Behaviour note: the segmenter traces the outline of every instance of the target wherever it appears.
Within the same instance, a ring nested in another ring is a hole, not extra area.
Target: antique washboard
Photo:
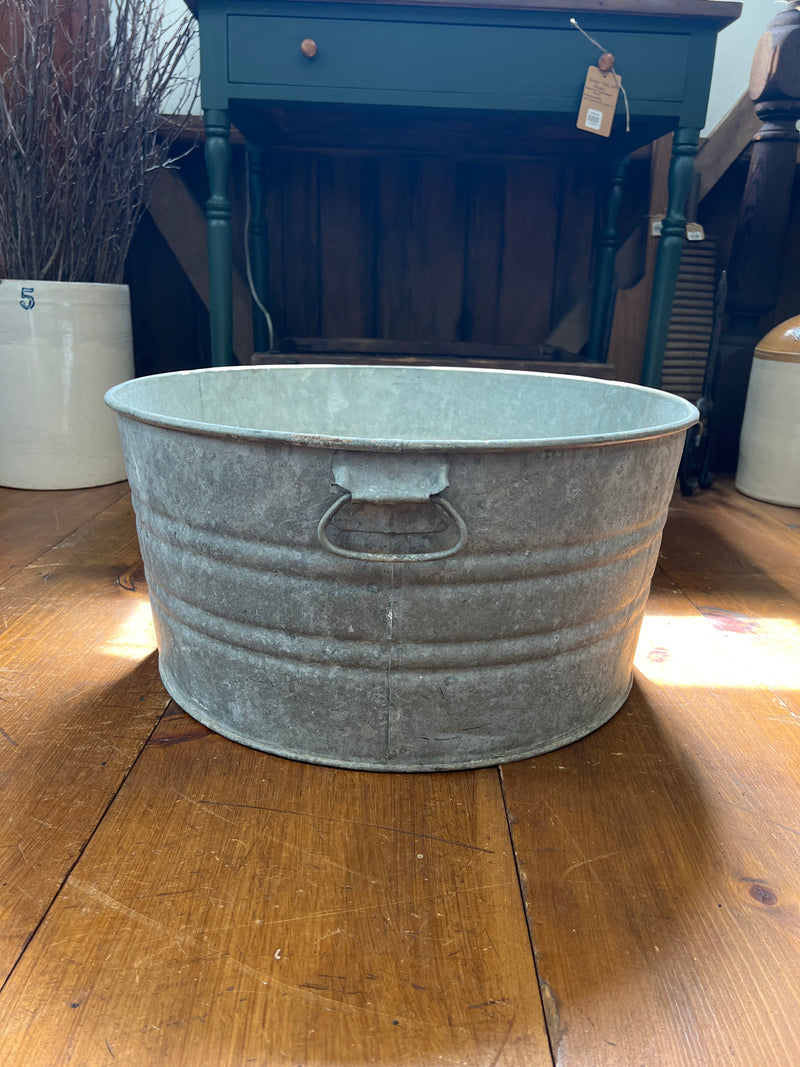
[[[716,240],[707,236],[703,241],[684,241],[662,371],[661,388],[695,403],[703,393],[704,379],[714,324],[716,284]]]

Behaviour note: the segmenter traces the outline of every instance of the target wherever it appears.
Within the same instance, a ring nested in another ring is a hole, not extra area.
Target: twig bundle
[[[179,75],[196,30],[190,15],[170,25],[165,20],[162,0],[83,0],[78,13],[75,4],[59,0],[5,0],[9,49],[0,46],[0,272],[4,277],[111,283],[121,281],[127,253],[134,231],[147,205],[157,171],[168,162],[181,123],[165,123],[160,114],[168,93],[180,87],[177,109],[186,115],[197,91],[195,83]]]

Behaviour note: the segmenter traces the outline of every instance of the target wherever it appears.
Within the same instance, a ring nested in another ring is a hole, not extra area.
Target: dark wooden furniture
[[[683,207],[690,187],[699,133],[704,121],[717,32],[738,16],[741,5],[720,0],[580,0],[568,6],[555,0],[527,0],[395,3],[354,0],[342,3],[313,0],[194,0],[200,23],[202,89],[210,195],[207,206],[210,267],[212,350],[215,364],[231,363],[231,212],[228,191],[230,121],[253,143],[269,147],[277,107],[281,131],[297,129],[312,142],[339,130],[350,146],[359,143],[359,128],[367,126],[369,147],[378,152],[398,136],[425,141],[434,126],[452,118],[501,140],[505,129],[518,136],[519,121],[530,123],[542,151],[593,153],[602,165],[619,165],[632,150],[674,129],[669,205],[660,243],[643,374],[644,382],[657,384],[684,232]],[[614,56],[627,93],[631,123],[627,133],[622,97],[609,139],[575,128],[587,68],[601,53],[570,21],[570,17]],[[616,243],[613,225],[606,227],[596,259],[591,357],[598,360],[611,284]],[[253,287],[264,299],[266,268],[263,233],[257,229],[251,236]],[[257,166],[268,166],[268,155],[253,153]]]
[[[751,365],[756,344],[783,316],[773,313],[779,296],[784,247],[791,217],[800,134],[796,125],[800,117],[800,9],[790,7],[774,16],[758,43],[751,68],[749,95],[760,125],[754,134],[747,177],[729,267],[728,321],[720,342],[720,364],[716,388],[714,422],[718,428],[717,459],[722,470],[735,470]]]

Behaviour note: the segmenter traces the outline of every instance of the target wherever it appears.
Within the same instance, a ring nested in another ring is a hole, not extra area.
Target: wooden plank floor
[[[308,766],[251,751],[208,732],[171,703],[158,678],[154,637],[126,485],[58,494],[0,490],[0,1065],[35,1067],[166,1064],[178,1067],[355,1067],[363,1065],[474,1067],[756,1065],[800,1065],[800,511],[748,501],[724,481],[693,499],[674,498],[639,648],[633,694],[613,721],[576,745],[499,769],[426,775],[381,775]]]

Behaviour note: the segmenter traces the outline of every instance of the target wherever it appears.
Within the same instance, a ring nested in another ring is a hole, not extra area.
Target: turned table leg
[[[230,169],[230,126],[228,112],[223,110],[205,109],[205,157],[209,186],[209,198],[206,205],[209,273],[209,300],[212,366],[234,365],[232,345],[232,244],[231,205],[228,195],[228,181]]]
[[[614,283],[615,264],[618,245],[617,222],[622,201],[625,175],[629,160],[627,155],[616,167],[607,204],[603,229],[600,235],[599,248],[593,290],[588,351],[588,358],[598,362],[607,360],[606,342]]]

